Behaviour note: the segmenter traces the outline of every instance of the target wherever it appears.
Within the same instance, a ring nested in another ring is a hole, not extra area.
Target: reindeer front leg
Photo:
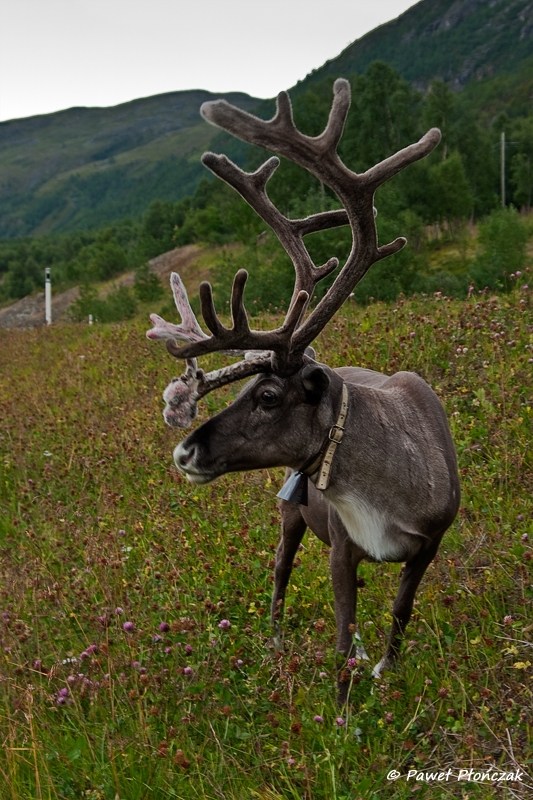
[[[335,612],[337,632],[337,649],[338,693],[337,697],[339,705],[344,705],[347,701],[349,682],[342,679],[348,658],[356,656],[367,659],[366,653],[362,645],[356,648],[354,644],[354,634],[356,630],[357,576],[358,565],[365,555],[364,551],[351,541],[345,528],[334,509],[330,506],[329,517],[329,531],[331,542],[330,567],[335,603]]]
[[[281,622],[284,607],[285,593],[292,570],[295,555],[302,540],[307,526],[300,512],[299,507],[289,502],[280,500],[280,508],[282,523],[282,535],[277,549],[275,571],[275,585],[271,608],[271,616],[274,635],[273,641],[275,649],[279,652],[282,648],[281,635]]]

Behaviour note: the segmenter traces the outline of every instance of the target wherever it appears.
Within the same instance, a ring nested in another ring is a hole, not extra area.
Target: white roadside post
[[[51,292],[51,272],[50,268],[46,268],[45,271],[45,320],[47,324],[51,324],[52,320]]]

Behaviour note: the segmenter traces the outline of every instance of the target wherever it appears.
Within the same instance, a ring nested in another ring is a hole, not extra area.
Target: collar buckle
[[[344,434],[344,426],[337,424],[332,426],[329,432],[329,441],[338,444],[342,441]]]

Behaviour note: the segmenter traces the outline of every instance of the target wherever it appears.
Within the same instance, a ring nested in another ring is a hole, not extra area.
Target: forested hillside
[[[427,89],[431,81],[438,78],[447,82],[453,90],[462,90],[468,83],[508,73],[520,73],[526,64],[529,69],[529,84],[533,79],[531,69],[533,62],[533,7],[530,0],[444,0],[423,0],[414,5],[398,18],[372,31],[346,48],[341,54],[316,70],[302,82],[305,86],[320,81],[325,77],[363,72],[371,62],[377,59],[385,60],[418,88]]]
[[[352,76],[353,101],[339,152],[349,167],[359,172],[419,138],[430,126],[439,125],[443,135],[441,144],[429,158],[415,164],[380,189],[376,197],[380,241],[390,241],[398,235],[407,235],[410,244],[398,255],[377,264],[357,289],[359,300],[392,299],[399,293],[440,291],[464,295],[471,286],[507,289],[514,275],[527,268],[528,222],[512,207],[501,208],[500,187],[500,133],[505,129],[512,144],[507,158],[506,198],[518,207],[530,209],[533,189],[533,117],[498,117],[489,129],[461,109],[453,92],[441,81],[434,81],[425,97],[386,63],[373,62],[363,75]],[[216,246],[239,242],[239,248],[221,252],[212,275],[221,293],[229,293],[230,280],[238,267],[245,266],[252,273],[247,293],[257,309],[283,306],[291,296],[292,265],[272,235],[261,236],[266,226],[235,192],[221,182],[204,178],[193,196],[174,201],[154,200],[144,216],[92,231],[8,241],[0,245],[0,269],[6,273],[1,287],[4,298],[20,298],[41,284],[44,266],[53,266],[56,287],[107,280],[171,248],[195,242]],[[300,216],[337,205],[336,198],[306,172],[284,161],[269,183],[269,195],[285,214]],[[327,79],[294,100],[294,114],[297,125],[308,134],[317,135],[326,123],[331,101],[332,80]],[[321,264],[334,254],[342,258],[350,246],[349,232],[342,228],[309,237],[311,254]],[[250,169],[256,168],[265,154],[237,144],[233,154]],[[95,293],[86,291],[79,310],[81,316],[90,312]],[[470,223],[479,222],[480,238],[473,243]],[[439,253],[446,242],[445,258]],[[231,143],[220,135],[222,145]]]
[[[208,91],[198,91],[168,93],[109,108],[74,108],[59,113],[0,123],[0,237],[9,238],[93,228],[144,212],[152,200],[176,201],[194,193],[203,172],[198,160],[200,153],[209,148],[215,132],[201,120],[198,112],[201,102],[211,97]],[[443,80],[451,88],[466,118],[470,114],[488,126],[501,111],[512,117],[529,115],[533,88],[533,7],[529,0],[422,0],[400,17],[370,32],[296,85],[291,93],[294,98],[319,89],[324,80],[363,74],[374,60],[386,61],[414,88],[426,93],[433,79]],[[256,107],[260,116],[268,116],[273,105],[234,91],[226,99],[249,111]]]
[[[379,190],[376,199],[379,235],[382,243],[404,234],[410,243],[400,254],[375,266],[356,291],[359,300],[392,299],[400,293],[441,291],[459,296],[474,288],[505,289],[528,267],[527,242],[532,236],[530,211],[533,194],[533,73],[526,70],[533,31],[530,6],[519,0],[485,3],[424,0],[401,17],[369,34],[291,91],[296,124],[308,135],[317,135],[325,126],[331,102],[333,80],[339,69],[350,75],[353,99],[339,153],[349,167],[360,172],[417,139],[432,125],[442,129],[442,143],[428,159],[413,165]],[[113,109],[75,109],[63,113],[72,133],[68,144],[61,145],[62,115],[5,123],[0,134],[20,155],[10,162],[4,182],[4,241],[0,241],[0,301],[20,298],[42,285],[43,268],[53,266],[55,289],[108,281],[126,270],[140,269],[138,282],[155,285],[144,264],[162,252],[195,242],[220,249],[211,275],[221,295],[227,294],[234,271],[241,266],[251,269],[248,296],[257,310],[284,306],[290,296],[293,270],[284,252],[263,223],[229,187],[207,175],[197,158],[205,147],[226,153],[244,168],[254,170],[267,155],[199,122],[198,109],[208,92],[190,92],[138,101]],[[309,174],[284,161],[268,185],[271,198],[290,217],[336,207],[337,200]],[[346,229],[311,236],[309,247],[317,263],[345,254],[351,243]],[[486,31],[486,67],[464,76],[467,86],[460,91],[455,75],[468,42],[481,59],[476,26]],[[274,111],[274,103],[234,94],[228,100],[267,119]],[[98,310],[101,318],[131,314],[136,302],[122,292],[113,314]],[[84,287],[77,312],[80,317],[95,310],[96,291]],[[435,56],[449,49],[450,72],[439,74],[440,66],[425,57],[433,48]],[[402,69],[375,59],[358,71],[366,59],[381,51]],[[11,238],[13,222],[32,236]],[[76,147],[83,145],[86,162],[80,166]],[[398,62],[399,52],[412,54],[409,62]],[[422,85],[433,73],[434,78],[422,92],[415,84]],[[48,154],[39,168],[39,146]],[[502,186],[502,153],[506,159]],[[27,188],[33,183],[37,188],[33,196]],[[93,120],[89,138],[86,120]],[[43,235],[52,228],[63,232]],[[400,51],[391,45],[403,41]]]
[[[202,120],[198,112],[201,103],[215,97],[208,92],[199,90],[170,93],[137,100],[111,108],[74,108],[56,113],[0,123],[0,236],[9,238],[98,226],[123,217],[142,213],[153,199],[160,197],[173,201],[193,193],[203,172],[199,158],[213,136],[213,129]],[[223,96],[247,110],[257,105],[258,100],[243,93],[235,92]]]

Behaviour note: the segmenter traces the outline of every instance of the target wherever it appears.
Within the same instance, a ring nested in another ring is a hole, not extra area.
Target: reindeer
[[[174,461],[192,484],[205,484],[228,472],[286,466],[286,481],[279,495],[282,531],[276,558],[272,621],[278,644],[285,593],[297,549],[308,526],[331,550],[330,561],[337,631],[338,699],[341,704],[347,701],[346,660],[353,655],[366,656],[356,639],[357,568],[362,560],[406,563],[392,611],[393,622],[385,653],[372,672],[375,677],[395,664],[419,584],[459,506],[460,492],[455,451],[444,409],[432,389],[416,373],[402,372],[389,376],[358,367],[331,368],[316,361],[311,343],[338,311],[372,264],[398,251],[407,243],[403,237],[380,247],[377,243],[373,197],[377,188],[403,168],[430,153],[441,139],[438,129],[359,175],[342,163],[336,151],[350,103],[350,84],[341,78],[334,83],[334,97],[327,126],[321,135],[309,138],[295,127],[288,94],[279,94],[275,117],[265,122],[223,101],[206,102],[200,110],[205,119],[248,142],[273,151],[304,167],[335,192],[344,208],[293,220],[283,215],[270,201],[265,186],[280,161],[272,156],[254,173],[244,172],[223,155],[203,154],[204,165],[235,189],[272,229],[291,258],[295,269],[294,291],[283,325],[271,331],[251,331],[243,301],[247,272],[241,269],[235,276],[231,298],[232,327],[226,328],[217,316],[210,283],[201,283],[200,294],[202,316],[211,335],[205,334],[191,310],[182,281],[174,274],[170,280],[183,324],[173,325],[152,314],[149,338],[164,339],[170,355],[186,361],[186,371],[166,388],[164,418],[169,425],[188,427],[196,415],[196,401],[219,386],[254,375],[229,407],[206,421],[175,448]],[[305,235],[349,223],[353,238],[352,250],[327,293],[306,316],[316,284],[339,266],[336,257],[319,267],[314,264],[303,241]],[[207,375],[197,366],[197,357],[217,351],[245,358]]]

